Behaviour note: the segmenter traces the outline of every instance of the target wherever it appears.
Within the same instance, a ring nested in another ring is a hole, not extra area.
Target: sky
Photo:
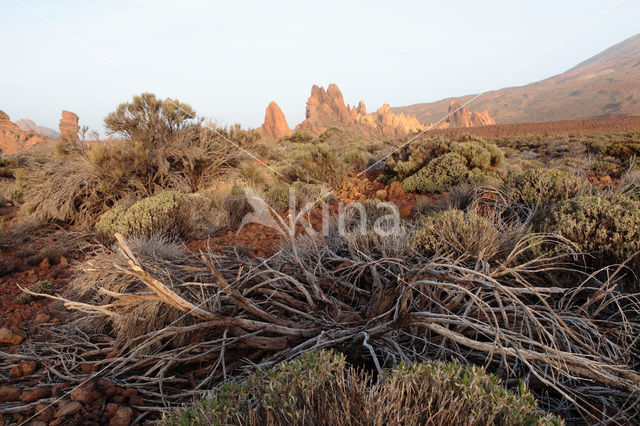
[[[363,99],[369,112],[383,105],[402,106],[533,82],[566,71],[578,63],[639,32],[640,0],[559,0],[513,1],[509,0],[405,1],[298,1],[112,0],[0,0],[0,108],[15,121],[24,117],[56,130],[62,109],[70,110],[80,115],[80,124],[104,134],[103,118],[137,93],[150,92],[191,104],[200,115],[226,125],[237,123],[250,128],[261,126],[268,102],[277,101],[292,127],[304,119],[305,105],[313,83],[324,87],[333,82],[339,86],[347,103],[353,104]]]

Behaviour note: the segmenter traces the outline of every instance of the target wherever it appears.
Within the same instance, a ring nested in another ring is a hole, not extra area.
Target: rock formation
[[[496,124],[494,120],[489,115],[488,111],[479,112],[470,112],[466,107],[451,99],[448,112],[449,115],[446,121],[449,126],[438,126],[440,127],[459,128],[463,128]]]
[[[262,128],[266,134],[275,139],[291,134],[291,130],[282,111],[275,102],[271,102],[266,109],[264,122]]]
[[[78,139],[79,124],[78,126],[79,118],[75,113],[64,110],[62,112],[62,117],[59,123],[60,139]]]
[[[10,121],[10,117],[2,111],[0,111],[0,151],[5,154],[11,154],[23,151],[36,151],[43,147],[49,139],[31,130],[27,131],[22,130],[17,125]]]
[[[313,85],[306,107],[306,119],[295,128],[297,129],[308,130],[315,134],[319,134],[332,127],[339,128],[352,137],[373,138],[403,138],[410,134],[423,130],[424,126],[412,115],[396,114],[391,111],[389,105],[385,104],[375,112],[367,114],[364,102],[360,101],[357,108],[345,104],[342,93],[335,84],[330,84],[327,89]]]

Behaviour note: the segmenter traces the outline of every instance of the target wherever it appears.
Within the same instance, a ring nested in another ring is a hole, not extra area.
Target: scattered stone
[[[9,386],[3,385],[0,388],[0,403],[7,402],[16,401],[20,399],[21,391],[17,388]]]
[[[109,426],[128,426],[131,422],[133,415],[133,410],[128,407],[120,407],[116,412],[109,422]]]
[[[113,417],[117,411],[119,407],[117,404],[113,403],[108,403],[106,406],[105,411],[107,416],[109,417]]]
[[[69,388],[71,384],[67,383],[59,383],[61,384],[57,384],[52,387],[52,392],[53,396],[59,396],[63,394],[65,390]]]
[[[96,381],[91,381],[84,383],[72,390],[71,394],[70,394],[72,401],[77,401],[86,404],[90,404],[97,399],[100,398],[100,393],[96,390]]]
[[[42,271],[48,271],[50,268],[50,262],[48,257],[44,257],[40,264],[39,265],[39,269]]]
[[[37,326],[38,325],[46,323],[50,321],[50,315],[45,313],[41,313],[43,312],[40,313],[39,312],[34,320],[34,322]]]
[[[22,362],[20,363],[9,371],[9,375],[13,377],[22,377],[27,376],[31,374],[35,371],[36,367],[36,363],[32,361],[27,362]]]
[[[45,388],[37,388],[33,390],[22,394],[20,398],[21,402],[34,402],[47,397],[50,395],[50,391]]]
[[[15,327],[8,328],[4,327],[0,328],[0,344],[6,344],[11,346],[20,344],[24,339],[25,335],[20,329],[14,326]]]
[[[72,402],[67,402],[60,406],[60,407],[55,414],[55,418],[59,418],[73,415],[79,412],[82,408],[82,404],[76,401],[70,401]]]
[[[379,189],[381,190],[377,190],[375,194],[375,198],[379,199],[379,200],[383,201],[387,199],[387,191],[384,189]]]

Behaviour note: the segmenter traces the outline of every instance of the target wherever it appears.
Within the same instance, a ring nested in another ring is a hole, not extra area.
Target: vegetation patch
[[[267,371],[259,370],[242,384],[226,384],[215,390],[212,396],[190,408],[183,409],[164,419],[164,425],[198,425],[239,423],[249,425],[278,424],[309,424],[384,425],[392,422],[402,424],[430,424],[453,423],[463,425],[478,425],[493,424],[504,425],[521,424],[534,425],[563,424],[563,420],[539,411],[534,396],[521,384],[514,393],[503,388],[498,378],[477,367],[465,367],[457,363],[425,363],[410,365],[402,363],[393,369],[385,372],[378,384],[369,376],[347,365],[344,357],[331,351],[319,351],[302,354],[298,359],[283,363]]]

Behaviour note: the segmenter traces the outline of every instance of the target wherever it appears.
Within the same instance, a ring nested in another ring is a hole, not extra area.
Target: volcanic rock
[[[68,402],[63,404],[58,410],[55,415],[56,419],[57,418],[73,415],[80,411],[82,408],[82,404],[76,401],[71,401],[73,402]]]
[[[24,334],[20,330],[15,327],[7,328],[3,326],[0,330],[0,344],[17,345],[21,343],[24,339]]]
[[[60,134],[61,139],[78,139],[79,124],[78,126],[79,118],[75,113],[69,111],[63,110],[62,113],[62,117],[59,123],[59,128]]]
[[[49,139],[31,130],[25,131],[12,122],[10,121],[10,117],[2,111],[0,111],[0,152],[7,154],[11,154],[23,151],[30,151],[39,150]]]
[[[16,400],[20,399],[21,391],[17,388],[13,387],[4,385],[0,386],[0,403],[5,402],[18,401]]]
[[[424,129],[423,125],[412,115],[396,114],[391,111],[389,105],[385,104],[373,113],[367,114],[364,102],[360,101],[357,108],[345,104],[342,94],[336,84],[330,84],[327,89],[313,85],[306,107],[306,119],[295,128],[306,130],[318,135],[330,128],[339,128],[349,136],[368,138],[401,138]]]
[[[9,371],[9,375],[13,377],[20,377],[27,376],[31,374],[35,371],[36,367],[36,363],[32,361],[27,362],[22,362],[20,363]]]
[[[463,106],[459,103],[453,100],[449,103],[448,117],[446,121],[449,125],[448,128],[464,128],[496,124],[494,120],[489,115],[488,111],[484,111],[480,113],[476,112],[470,112],[466,106]]]
[[[291,134],[291,130],[282,111],[275,102],[271,102],[266,109],[264,122],[262,128],[268,135],[275,139]]]
[[[116,412],[109,422],[109,426],[128,426],[131,422],[133,415],[133,410],[128,407],[120,407]]]

